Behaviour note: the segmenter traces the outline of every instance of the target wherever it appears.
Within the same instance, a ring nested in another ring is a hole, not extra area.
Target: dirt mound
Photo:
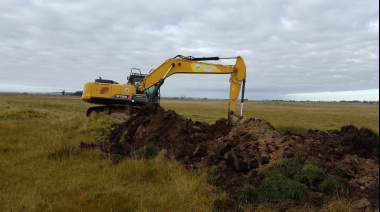
[[[142,147],[147,144],[154,144],[159,150],[164,149],[168,151],[171,156],[175,156],[176,159],[183,159],[187,156],[192,158],[196,145],[204,141],[220,137],[229,132],[231,127],[228,124],[228,120],[224,119],[219,120],[216,124],[212,125],[203,124],[197,121],[193,122],[192,120],[182,118],[172,110],[166,111],[157,104],[153,104],[142,108],[139,112],[125,122],[115,127],[109,138],[109,146],[106,147],[106,150],[113,153],[124,155],[130,155]]]
[[[165,111],[159,105],[155,104],[144,107],[135,115],[121,124],[115,126],[107,141],[103,141],[102,147],[104,151],[117,155],[129,157],[143,153],[147,155],[164,154],[182,162],[189,169],[206,169],[213,177],[211,183],[229,194],[229,199],[214,203],[216,208],[226,210],[238,209],[248,199],[241,199],[245,188],[250,186],[259,187],[270,170],[271,165],[284,158],[289,159],[294,158],[297,153],[306,153],[307,157],[313,159],[324,170],[324,174],[336,180],[343,185],[344,195],[354,195],[359,197],[356,206],[358,210],[373,210],[379,208],[379,169],[378,140],[372,131],[365,129],[359,129],[354,126],[345,126],[338,130],[326,131],[311,130],[305,135],[299,135],[288,132],[283,135],[278,134],[272,125],[264,120],[250,118],[238,126],[231,127],[226,119],[222,119],[211,125],[182,118],[173,111]],[[278,209],[282,210],[299,205],[310,205],[319,207],[330,197],[328,192],[322,189],[311,181],[307,187],[306,198],[300,201],[277,202]],[[298,175],[294,178],[303,179]]]

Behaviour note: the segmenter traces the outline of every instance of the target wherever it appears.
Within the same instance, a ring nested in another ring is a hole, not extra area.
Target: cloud
[[[343,100],[348,101],[378,101],[379,91],[378,89],[373,89],[369,90],[360,90],[354,91],[332,92],[310,93],[304,93],[288,94],[284,95],[284,98],[288,100],[300,100],[321,101],[339,101]]]
[[[325,0],[305,1],[297,0],[275,1],[202,1],[198,0],[192,1],[116,1],[74,1],[34,0],[30,1],[14,0],[1,0],[0,5],[0,72],[2,76],[0,83],[41,87],[74,88],[81,90],[86,81],[92,81],[99,76],[112,79],[121,83],[125,82],[131,68],[139,68],[145,73],[157,67],[167,59],[179,55],[201,57],[208,56],[231,57],[241,55],[245,60],[247,67],[247,98],[278,99],[293,93],[315,93],[377,89],[379,85],[379,2],[374,0],[354,1],[329,1]],[[210,92],[214,89],[228,90],[228,80],[217,76],[192,76],[179,75],[168,78],[161,93],[175,91],[190,96],[189,90],[207,94],[209,98],[222,97],[220,92]],[[218,61],[223,64],[231,64],[235,61]]]

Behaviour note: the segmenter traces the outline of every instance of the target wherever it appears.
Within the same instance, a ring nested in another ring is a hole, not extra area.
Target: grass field
[[[288,130],[297,133],[305,134],[310,129],[328,130],[335,129],[339,129],[343,126],[352,124],[358,127],[365,127],[371,129],[378,134],[379,130],[379,105],[361,104],[327,103],[305,102],[251,102],[243,103],[243,112],[244,120],[247,118],[261,118],[266,120],[272,124],[280,133]],[[179,114],[185,117],[195,120],[200,120],[205,121],[211,124],[215,122],[219,117],[227,118],[227,113],[228,101],[212,100],[162,100],[161,105],[166,109],[174,110]],[[240,114],[240,101],[235,110]]]
[[[87,118],[84,111],[92,105],[81,101],[79,97],[32,95],[0,95],[0,211],[142,211],[212,211],[212,201],[225,195],[217,192],[207,184],[207,177],[205,173],[187,171],[176,161],[159,158],[148,160],[133,159],[114,164],[106,154],[97,150],[82,151],[79,146],[80,142],[95,143],[99,137],[103,136],[113,123],[120,122],[111,117],[103,115]],[[303,134],[309,129],[338,129],[344,125],[351,124],[372,129],[378,134],[379,122],[379,105],[324,104],[316,103],[301,103],[247,102],[244,106],[244,118],[262,118],[267,120],[279,131],[293,130]],[[183,117],[213,123],[227,114],[227,101],[219,101],[169,100],[163,99],[161,105],[166,109],[174,110]]]

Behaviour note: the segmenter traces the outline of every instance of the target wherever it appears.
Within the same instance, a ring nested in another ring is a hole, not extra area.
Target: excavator
[[[173,58],[168,59],[158,67],[150,71],[149,74],[142,74],[140,69],[132,68],[126,84],[119,84],[115,81],[100,78],[95,80],[95,82],[86,82],[82,95],[82,100],[91,103],[101,105],[96,107],[90,107],[87,111],[86,116],[96,113],[106,113],[110,114],[115,112],[131,114],[137,111],[141,106],[152,103],[159,103],[160,97],[160,89],[166,79],[173,74],[185,73],[186,74],[230,74],[230,88],[228,112],[228,120],[233,125],[238,125],[242,118],[246,73],[246,68],[244,60],[241,56],[227,58],[211,57],[205,57],[197,58],[190,56],[186,57],[179,54]],[[206,61],[225,59],[236,59],[235,65],[224,65],[205,62]],[[241,107],[240,114],[237,114],[235,110],[240,90],[242,90],[241,101]],[[235,116],[237,120],[233,120]]]

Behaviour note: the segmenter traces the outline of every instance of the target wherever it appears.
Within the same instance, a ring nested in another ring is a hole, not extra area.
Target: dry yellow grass
[[[186,171],[177,161],[156,158],[151,160],[125,160],[118,164],[112,163],[108,155],[98,150],[80,150],[79,142],[94,143],[97,137],[108,130],[111,124],[117,122],[109,116],[99,116],[86,118],[84,114],[87,105],[77,98],[37,96],[1,96],[0,103],[0,165],[0,211],[154,211],[212,211],[213,202],[218,196],[208,184],[205,174]]]

